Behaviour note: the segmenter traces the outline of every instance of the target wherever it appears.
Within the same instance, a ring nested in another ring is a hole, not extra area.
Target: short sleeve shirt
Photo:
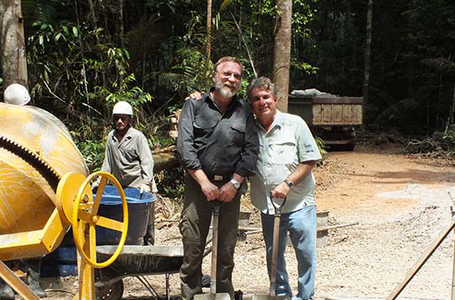
[[[258,128],[259,146],[259,154],[256,166],[256,176],[250,178],[251,186],[251,196],[252,202],[261,212],[272,214],[274,213],[273,207],[270,201],[270,193],[275,187],[281,183],[292,173],[293,173],[300,163],[308,161],[316,161],[321,159],[321,155],[314,139],[307,125],[303,119],[298,116],[277,111],[274,121],[271,126],[271,130],[267,133],[257,119],[256,122]],[[282,213],[286,213],[299,210],[307,205],[315,205],[315,198],[314,194],[315,186],[315,179],[312,172],[293,188],[288,195],[286,202],[282,209]]]

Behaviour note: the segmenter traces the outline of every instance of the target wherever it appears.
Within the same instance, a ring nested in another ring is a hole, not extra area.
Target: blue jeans
[[[289,282],[284,255],[287,244],[287,232],[290,231],[290,236],[295,252],[298,264],[298,291],[295,300],[306,299],[304,300],[313,298],[315,289],[316,251],[317,222],[316,211],[316,207],[311,205],[294,212],[282,214],[280,222],[280,232],[278,248],[277,276],[276,277],[276,295],[287,295],[292,296],[292,291]],[[274,215],[261,214],[263,234],[266,245],[267,255],[267,264],[269,276],[270,277],[272,257],[273,231]]]

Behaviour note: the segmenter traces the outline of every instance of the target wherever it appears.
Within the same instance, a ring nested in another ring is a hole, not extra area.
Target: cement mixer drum
[[[84,160],[63,123],[48,112],[32,106],[20,106],[0,103],[0,260],[5,260],[40,256],[48,253],[58,246],[69,225],[68,221],[61,212],[61,205],[56,196],[57,186],[62,176],[67,173],[74,172],[87,176],[88,170]]]

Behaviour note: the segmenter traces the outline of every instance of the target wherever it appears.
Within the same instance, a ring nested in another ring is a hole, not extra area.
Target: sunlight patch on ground
[[[442,199],[446,199],[450,201],[449,192],[455,196],[455,187],[446,187],[435,189],[431,189],[419,184],[408,184],[404,189],[390,192],[384,192],[376,194],[376,197],[390,199],[404,199],[402,198],[409,199],[420,200],[426,202],[436,198]]]

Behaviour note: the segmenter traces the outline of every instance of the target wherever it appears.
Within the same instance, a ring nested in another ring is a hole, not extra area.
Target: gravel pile
[[[399,201],[403,198],[417,200],[418,205],[411,211],[386,217],[380,216],[365,219],[364,215],[355,214],[338,219],[340,223],[358,221],[360,225],[331,231],[329,244],[319,249],[317,295],[323,297],[336,297],[363,298],[370,297],[383,299],[390,294],[397,284],[401,283],[407,273],[414,265],[443,228],[447,227],[451,218],[450,208],[452,204],[448,191],[454,192],[455,188],[441,188],[429,189],[420,185],[412,184],[400,191],[381,194],[377,197]],[[450,296],[451,288],[453,245],[453,234],[450,234],[415,277],[399,296],[414,299],[446,299]]]

